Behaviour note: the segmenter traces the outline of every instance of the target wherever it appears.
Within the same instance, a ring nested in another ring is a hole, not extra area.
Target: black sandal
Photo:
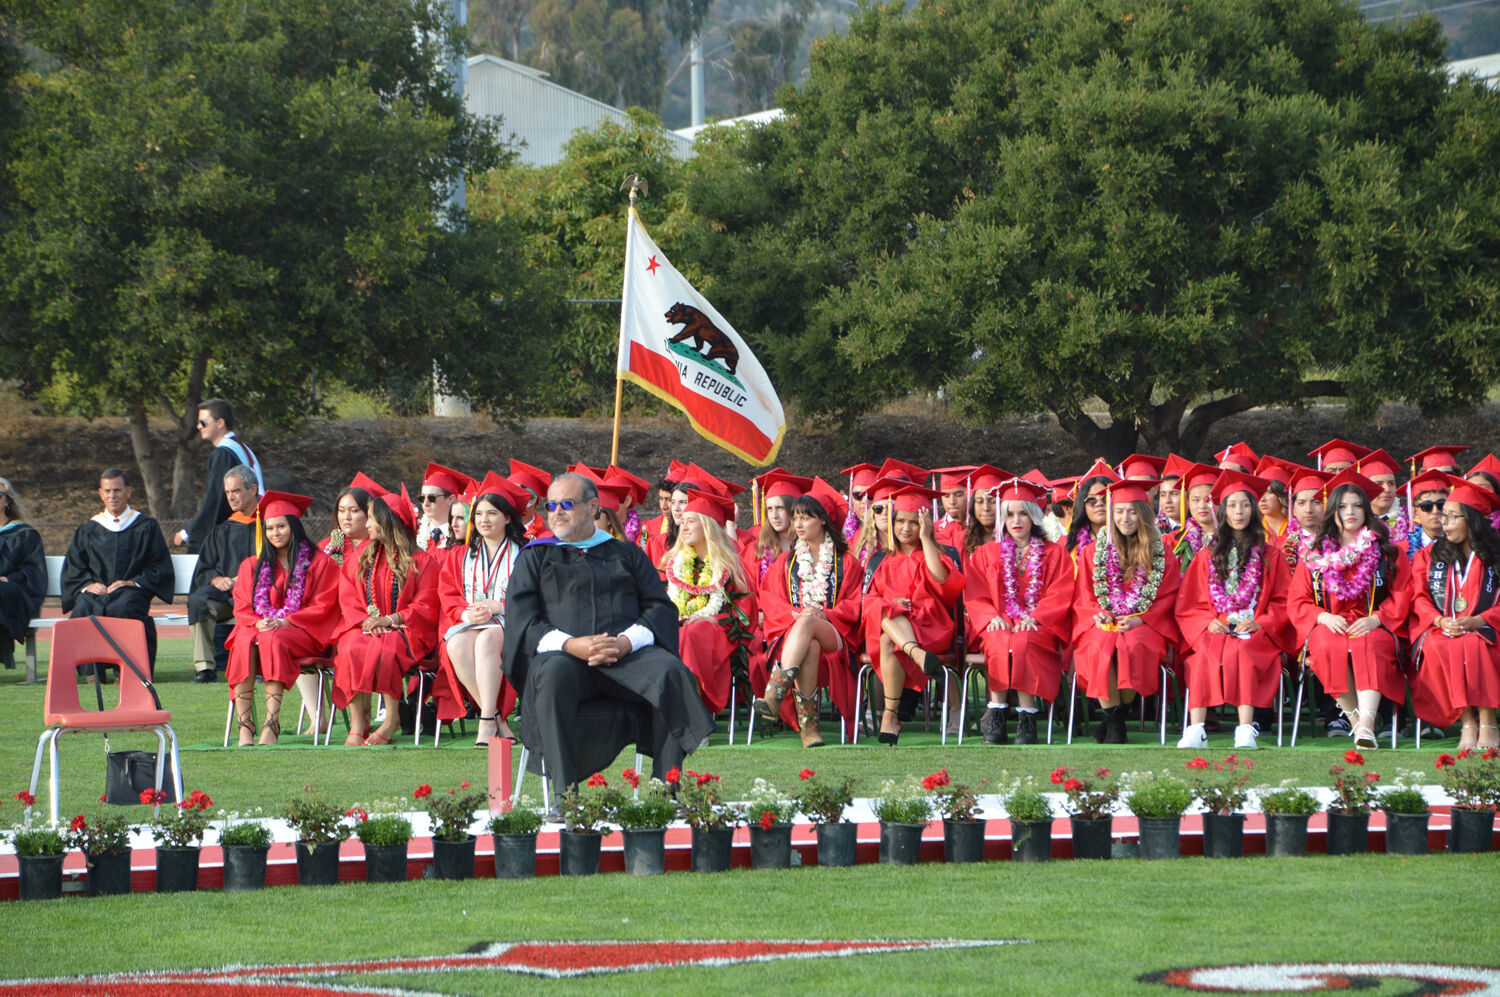
[[[877,735],[878,743],[896,746],[899,740],[899,731],[891,732],[880,730]],[[899,706],[901,701],[899,697],[893,700],[890,696],[884,697],[886,703],[894,702],[898,703],[898,708],[892,708],[887,705],[884,709],[882,716],[887,713],[897,716],[899,725]]]
[[[924,674],[930,677],[936,677],[941,675],[943,670],[941,659],[935,654],[922,648],[914,641],[908,641],[901,649],[905,653],[921,666]],[[915,654],[907,650],[907,648],[916,648]]]

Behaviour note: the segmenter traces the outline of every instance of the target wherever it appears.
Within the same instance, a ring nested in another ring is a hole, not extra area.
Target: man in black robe
[[[189,553],[198,553],[213,527],[227,519],[232,512],[223,493],[222,480],[234,466],[248,466],[254,474],[258,491],[264,491],[263,471],[252,451],[234,432],[234,415],[231,405],[223,399],[214,398],[203,401],[198,410],[197,424],[201,438],[213,444],[203,496],[195,516],[188,526],[173,536],[173,543],[187,546]]]
[[[171,604],[174,586],[174,571],[165,539],[156,520],[129,507],[132,491],[126,471],[112,467],[101,474],[99,493],[105,511],[78,527],[66,553],[60,581],[62,609],[73,617],[99,616],[142,620],[145,625],[149,668],[154,669],[157,639],[155,626],[148,613],[152,596]]]
[[[654,776],[676,766],[714,729],[714,721],[702,704],[693,676],[677,655],[679,617],[658,574],[638,547],[614,539],[594,525],[599,503],[596,487],[584,476],[568,472],[554,479],[547,491],[547,523],[554,536],[528,545],[517,558],[507,594],[504,661],[508,679],[522,692],[524,706],[521,738],[532,754],[545,760],[545,771],[559,794],[612,762],[623,748],[634,742],[652,755]],[[580,723],[580,707],[587,715],[586,725]]]
[[[13,644],[23,642],[31,620],[39,613],[45,593],[47,577],[42,540],[39,533],[25,521],[25,514],[8,480],[0,477],[0,659],[6,668],[15,668]]]
[[[222,477],[221,486],[230,511],[229,518],[214,527],[200,546],[191,589],[187,599],[187,615],[192,635],[194,683],[212,683],[227,664],[224,636],[219,633],[234,618],[232,594],[240,564],[255,553],[255,511],[258,501],[258,484],[252,468],[237,464]]]

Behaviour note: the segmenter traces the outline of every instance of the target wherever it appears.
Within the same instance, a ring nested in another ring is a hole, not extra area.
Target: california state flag
[[[767,375],[742,338],[666,259],[631,208],[629,212],[617,376],[635,383],[682,410],[698,433],[754,465],[767,466],[775,460],[786,428],[783,409]]]

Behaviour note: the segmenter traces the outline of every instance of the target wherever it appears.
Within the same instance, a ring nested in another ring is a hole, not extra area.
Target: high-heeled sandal
[[[885,714],[890,714],[897,717],[898,728],[900,723],[898,709],[901,701],[899,697],[894,699],[885,695],[884,700],[886,704],[882,714],[882,721]],[[895,746],[898,744],[900,730],[893,732],[882,730],[877,733],[877,739],[879,743]],[[895,702],[898,706],[895,708],[888,706],[890,702]]]
[[[938,655],[921,647],[914,641],[908,641],[902,647],[902,651],[921,667],[925,675],[932,677],[941,676],[943,669],[942,662]],[[915,647],[915,652],[907,649]]]
[[[273,746],[278,742],[280,730],[279,713],[281,702],[281,696],[274,697],[274,711],[273,707],[273,697],[268,694],[266,698],[267,717],[261,729],[261,736],[259,742],[260,746]],[[269,733],[270,740],[265,739]]]
[[[242,739],[237,742],[239,747],[254,746],[256,729],[253,710],[253,696],[241,696],[234,696],[236,722]],[[246,707],[242,712],[239,706],[244,703]]]
[[[493,716],[482,716],[478,717],[479,725],[476,735],[475,748],[488,748],[490,739],[498,736],[498,728],[497,717]],[[485,733],[485,724],[491,724],[491,731],[487,737]]]
[[[1353,728],[1353,737],[1355,749],[1371,751],[1378,749],[1378,741],[1373,722],[1378,716],[1375,711],[1356,710],[1356,718],[1370,718],[1371,722],[1367,723],[1361,719],[1357,719]]]
[[[1455,751],[1471,750],[1477,746],[1479,724],[1465,724],[1461,726],[1460,738]]]
[[[1500,725],[1491,725],[1479,724],[1480,733],[1475,745],[1475,749],[1484,749],[1500,747]],[[1485,736],[1482,732],[1486,730],[1497,731],[1496,739],[1490,743],[1485,743]]]

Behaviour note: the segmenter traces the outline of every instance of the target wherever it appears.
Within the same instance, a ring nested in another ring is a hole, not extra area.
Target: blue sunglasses
[[[565,500],[553,501],[550,500],[546,502],[546,511],[551,512],[561,509],[564,511],[571,511],[576,505],[580,504],[582,500],[563,499]]]

